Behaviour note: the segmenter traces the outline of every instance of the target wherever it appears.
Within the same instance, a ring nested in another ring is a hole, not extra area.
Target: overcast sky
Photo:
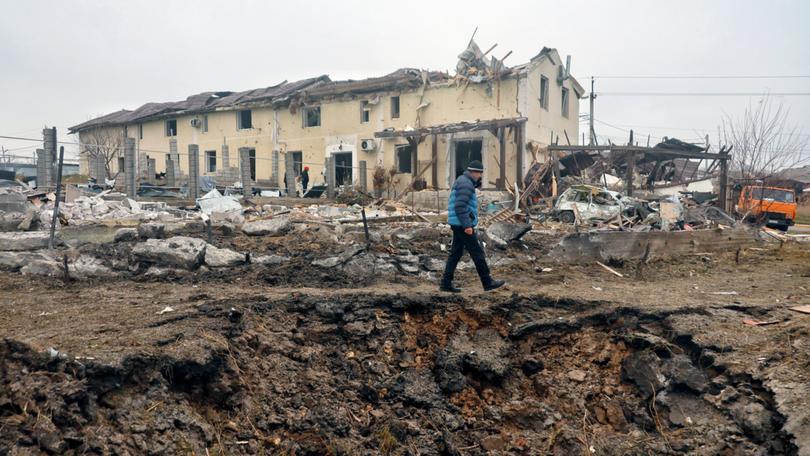
[[[561,55],[572,55],[572,74],[588,89],[590,76],[765,76],[810,75],[810,2],[804,1],[542,1],[322,1],[269,2],[265,1],[74,1],[0,0],[0,134],[40,138],[42,126],[56,126],[61,139],[68,139],[66,128],[95,116],[121,109],[133,109],[148,101],[176,101],[198,92],[213,90],[244,90],[322,74],[338,79],[381,75],[403,66],[450,71],[477,25],[476,41],[485,49],[497,42],[496,58],[513,51],[506,64],[524,63],[544,46],[557,48]],[[735,115],[760,97],[728,96],[628,96],[609,93],[810,92],[810,78],[784,79],[597,79],[596,121],[598,136],[626,142],[628,128],[634,128],[637,138],[674,136],[693,141],[708,133],[713,144],[717,142],[717,128],[724,113]],[[810,135],[810,96],[779,96],[791,109],[791,120]],[[1,139],[0,145],[30,157],[35,144]],[[588,100],[581,100],[581,114],[588,111]]]

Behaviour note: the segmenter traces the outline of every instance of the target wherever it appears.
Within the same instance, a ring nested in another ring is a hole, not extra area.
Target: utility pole
[[[589,96],[590,107],[589,124],[589,139],[590,137],[589,145],[595,145],[594,115],[594,100],[596,96],[594,92],[594,79],[592,76],[591,81],[591,90]]]

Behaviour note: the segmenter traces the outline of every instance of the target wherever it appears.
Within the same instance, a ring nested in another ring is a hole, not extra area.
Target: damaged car
[[[582,184],[572,186],[565,190],[557,200],[552,213],[553,217],[564,223],[573,223],[577,221],[589,223],[606,222],[620,218],[620,214],[629,219],[644,219],[655,210],[645,201],[623,195],[617,192],[591,185]]]

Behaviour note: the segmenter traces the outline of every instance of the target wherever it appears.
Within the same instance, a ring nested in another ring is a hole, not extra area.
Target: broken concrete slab
[[[275,218],[244,223],[241,230],[246,234],[253,236],[279,236],[285,234],[292,228],[292,224],[289,218],[285,217],[279,217]]]
[[[114,237],[114,242],[125,242],[138,240],[139,236],[138,229],[136,228],[120,228],[115,232]]]
[[[601,231],[574,233],[565,236],[548,255],[562,262],[577,263],[598,260],[604,261],[615,260],[637,260],[645,257],[645,252],[649,249],[648,258],[671,257],[699,252],[734,251],[740,247],[751,245],[757,241],[753,232],[747,229],[724,229],[685,231],[652,231],[642,232],[620,231]]]
[[[190,270],[197,268],[202,262],[207,244],[204,240],[194,238],[179,236],[166,239],[148,239],[147,241],[136,244],[132,251],[132,253],[138,261],[161,266],[177,267]]]
[[[62,263],[52,259],[43,258],[41,259],[34,259],[26,264],[20,269],[20,273],[24,275],[33,275],[51,277],[64,277],[64,268]]]
[[[246,255],[226,248],[218,248],[209,244],[206,247],[204,260],[206,265],[213,267],[228,267],[237,266],[246,263]]]
[[[285,263],[291,259],[288,257],[272,254],[270,255],[260,255],[251,257],[251,264],[272,265],[277,265]]]
[[[510,242],[519,240],[521,238],[532,229],[531,224],[521,223],[514,223],[496,222],[487,227],[485,231],[488,238],[493,242],[494,246],[501,249],[505,249]]]
[[[163,223],[153,222],[149,222],[147,223],[143,223],[138,226],[137,231],[140,238],[145,239],[159,239],[164,237],[165,231],[165,226]]]
[[[41,231],[43,232],[0,232],[0,251],[28,251],[48,248],[49,240],[49,232]],[[63,245],[57,233],[54,239],[54,246]]]
[[[95,257],[83,255],[67,266],[71,277],[80,279],[93,278],[105,278],[119,276],[119,272],[113,270],[104,264],[103,261]]]
[[[11,251],[0,252],[0,270],[13,272],[18,270],[27,264],[37,260],[48,261],[55,261],[54,259],[43,252]]]

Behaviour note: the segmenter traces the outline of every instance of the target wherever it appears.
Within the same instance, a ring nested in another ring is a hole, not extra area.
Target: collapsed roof
[[[294,110],[296,106],[305,105],[325,99],[345,98],[385,91],[405,91],[435,84],[448,84],[461,78],[473,83],[484,83],[491,85],[493,80],[515,76],[525,71],[528,64],[506,67],[501,60],[486,56],[473,40],[460,56],[455,78],[444,72],[428,71],[412,68],[402,68],[384,76],[355,80],[333,81],[326,75],[290,82],[286,82],[273,86],[237,92],[228,91],[204,92],[190,96],[183,101],[147,103],[134,110],[121,110],[92,119],[68,128],[71,134],[94,128],[118,126],[177,115],[202,113],[256,106],[270,106],[274,107],[289,106]],[[555,49],[544,48],[539,54],[531,59],[530,64],[548,57],[556,65],[562,64]],[[578,96],[583,92],[581,86],[571,77],[573,86]]]

